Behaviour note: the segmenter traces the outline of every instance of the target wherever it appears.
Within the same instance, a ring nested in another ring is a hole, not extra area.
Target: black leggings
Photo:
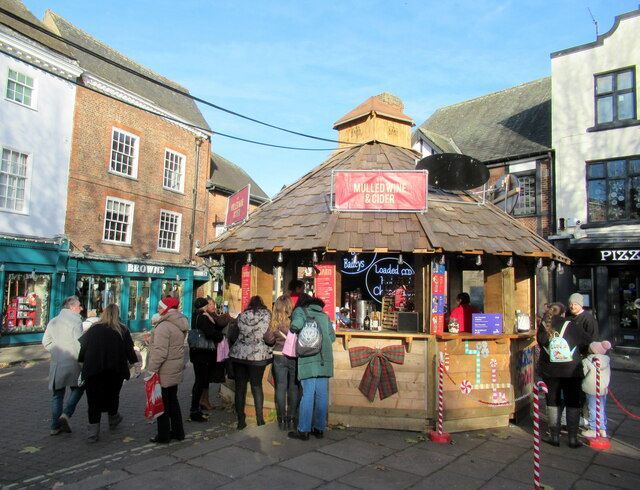
[[[178,385],[174,385],[166,388],[162,387],[161,391],[164,407],[164,413],[157,418],[157,436],[159,440],[167,441],[172,438],[182,440],[185,436],[180,408],[177,396]]]
[[[264,365],[257,365],[234,362],[235,386],[235,407],[236,413],[239,419],[243,419],[245,414],[245,410],[247,387],[247,382],[250,383],[256,411],[256,415],[261,419],[264,397],[262,387],[262,380],[266,366]]]
[[[194,384],[192,390],[192,395],[190,412],[193,413],[199,412],[200,399],[201,399],[203,391],[208,388],[211,368],[210,362],[193,362],[193,366],[195,378]]]
[[[573,377],[575,378],[546,378],[544,381],[548,388],[548,392],[546,396],[547,406],[558,407],[563,405],[570,408],[581,408],[581,397],[582,389],[581,387],[582,379]]]
[[[118,413],[119,403],[119,396],[123,382],[123,378],[119,373],[111,372],[105,372],[88,378],[85,382],[88,410],[88,418],[90,424],[96,424],[100,422],[102,412],[106,412],[110,415],[114,415]]]

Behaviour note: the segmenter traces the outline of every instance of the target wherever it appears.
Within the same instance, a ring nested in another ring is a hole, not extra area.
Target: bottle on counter
[[[363,330],[371,330],[371,321],[369,315],[366,315],[363,322]]]

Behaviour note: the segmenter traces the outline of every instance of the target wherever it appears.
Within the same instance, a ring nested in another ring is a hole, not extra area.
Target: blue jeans
[[[66,389],[65,387],[53,390],[52,405],[52,414],[51,429],[54,430],[61,428],[58,420],[62,413],[66,414],[70,418],[75,411],[76,407],[84,392],[84,388],[80,387],[70,387],[70,393],[63,410],[63,405]]]
[[[596,402],[597,396],[595,395],[586,394],[587,402],[588,403],[589,419],[588,418],[590,429],[595,430],[596,428]],[[600,430],[607,431],[606,401],[606,395],[600,395]]]
[[[321,431],[325,430],[327,421],[328,401],[328,386],[329,378],[324,377],[301,379],[302,391],[302,398],[300,402],[299,411],[298,432],[310,432],[312,428]]]

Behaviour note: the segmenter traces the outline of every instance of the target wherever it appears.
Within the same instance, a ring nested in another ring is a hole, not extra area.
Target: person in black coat
[[[82,377],[86,391],[89,423],[88,438],[90,442],[96,442],[99,437],[100,420],[102,412],[108,412],[109,426],[113,430],[122,420],[122,416],[118,413],[119,403],[119,396],[123,381],[130,378],[130,372],[129,365],[138,362],[130,332],[119,320],[119,309],[117,305],[111,304],[106,307],[101,314],[100,321],[91,326],[87,332],[79,338],[80,348],[78,359],[82,364]]]
[[[545,313],[536,336],[540,349],[539,373],[548,388],[548,392],[546,396],[548,421],[550,435],[549,444],[556,446],[560,446],[560,426],[561,406],[565,404],[567,412],[567,428],[570,447],[575,448],[580,446],[577,437],[579,426],[581,403],[581,385],[583,374],[580,351],[588,344],[586,334],[582,328],[571,320],[564,317],[565,310],[563,305],[559,303],[553,303]],[[552,338],[561,333],[566,324],[563,336],[572,351],[572,359],[567,362],[552,362],[549,353],[549,345]]]
[[[190,348],[189,353],[194,370],[195,379],[192,391],[192,397],[190,413],[190,420],[198,422],[204,422],[208,418],[201,412],[201,401],[203,393],[208,388],[212,373],[216,368],[216,349],[198,349]],[[194,314],[192,320],[192,329],[196,329],[200,330],[206,339],[218,344],[224,337],[222,331],[226,324],[223,318],[217,316],[211,312],[213,302],[204,298],[197,298],[194,303]]]

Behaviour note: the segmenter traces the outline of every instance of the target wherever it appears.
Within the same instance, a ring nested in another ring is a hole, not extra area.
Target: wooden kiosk
[[[356,287],[367,294],[374,306],[388,276],[401,275],[411,289],[411,313],[389,321],[384,317],[381,331],[361,330],[337,321],[337,340],[334,346],[334,376],[330,383],[329,420],[331,424],[423,431],[432,426],[435,406],[437,359],[442,359],[448,367],[445,379],[445,431],[455,431],[503,426],[531,403],[536,283],[536,268],[551,261],[570,262],[562,253],[497,208],[466,192],[447,192],[429,187],[427,211],[401,211],[355,212],[336,209],[335,171],[413,171],[420,156],[409,148],[412,120],[402,113],[402,102],[387,93],[367,100],[335,124],[340,140],[347,143],[321,164],[255,211],[247,222],[232,228],[201,250],[200,255],[225,260],[225,299],[236,314],[250,295],[260,294],[268,305],[283,291],[290,279],[303,276],[313,293],[324,299],[328,316],[336,321],[336,307],[345,307],[345,295]],[[468,290],[482,312],[501,316],[501,333],[465,334],[446,333],[446,311],[456,294]],[[520,334],[516,330],[516,311],[529,317],[531,330]],[[376,383],[375,367],[384,370],[383,385]],[[354,363],[355,353],[365,358],[362,364]]]

